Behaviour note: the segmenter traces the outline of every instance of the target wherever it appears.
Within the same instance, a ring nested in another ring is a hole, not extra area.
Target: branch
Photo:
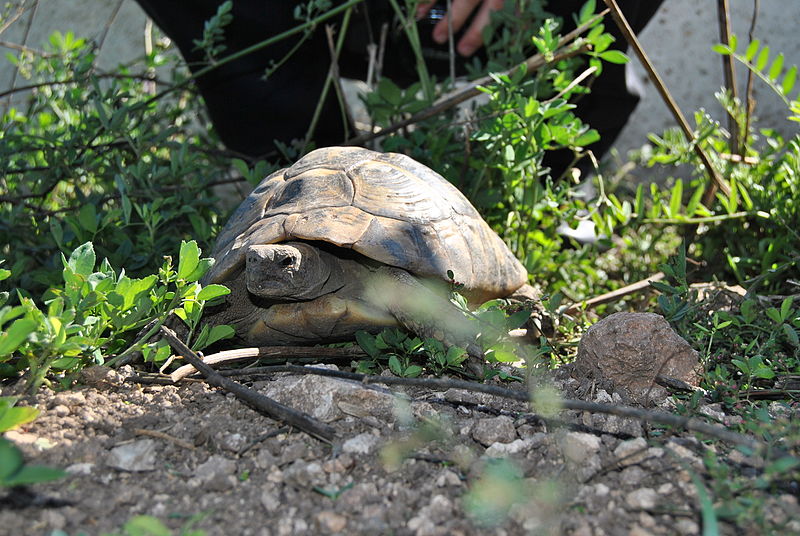
[[[668,89],[655,68],[652,62],[646,54],[624,15],[617,4],[616,0],[604,0],[609,9],[617,25],[628,43],[635,52],[647,72],[650,79],[657,89],[689,141],[694,144],[695,150],[705,167],[711,183],[703,198],[703,205],[710,206],[717,188],[728,196],[731,192],[730,187],[712,164],[711,160],[699,144],[694,143],[695,139],[694,133]]]
[[[439,114],[455,106],[480,94],[478,87],[493,83],[494,79],[489,75],[473,81],[470,85],[445,95],[430,107],[417,113],[406,119],[391,125],[377,132],[359,135],[346,141],[345,145],[362,145],[375,139],[389,134]],[[520,64],[502,73],[503,75],[510,76],[517,72],[520,68],[524,68],[527,75],[548,64],[566,59],[587,51],[586,47],[566,51],[562,50],[565,45],[573,41],[595,23],[597,19],[602,18],[609,10],[605,10],[584,24],[562,37],[559,41],[556,53],[548,59],[538,53]]]
[[[378,384],[401,385],[439,389],[455,388],[478,392],[515,400],[530,403],[530,395],[527,391],[513,390],[502,387],[460,380],[428,378],[404,378],[380,376],[372,376],[356,373],[290,365],[282,365],[221,372],[226,376],[237,376],[261,373],[288,372],[299,374],[313,374]],[[563,409],[607,414],[661,424],[704,434],[733,444],[746,446],[753,449],[763,446],[761,442],[718,425],[709,424],[693,418],[683,417],[662,411],[645,410],[626,406],[604,404],[568,399],[561,399],[560,404]]]
[[[175,332],[162,325],[161,331],[173,349],[202,373],[210,385],[216,386],[234,394],[241,400],[272,418],[293,426],[317,438],[330,443],[335,436],[335,430],[330,426],[320,422],[305,413],[295,410],[238,383],[223,377],[206,364],[176,336]]]

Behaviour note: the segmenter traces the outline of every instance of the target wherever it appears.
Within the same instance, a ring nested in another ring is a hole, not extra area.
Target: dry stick
[[[719,22],[720,40],[725,45],[730,45],[732,31],[731,27],[729,1],[727,0],[717,0],[717,11]],[[738,93],[734,65],[734,59],[732,55],[722,55],[724,79],[725,86],[729,91],[732,98],[736,101]],[[739,153],[739,130],[737,121],[733,114],[729,112],[728,117],[728,121],[731,138],[731,149],[733,153]]]
[[[614,20],[628,43],[633,49],[648,73],[650,79],[657,89],[689,141],[694,142],[694,133],[680,109],[639,42],[637,38],[615,0],[604,0],[609,9]],[[726,195],[730,195],[730,187],[718,172],[705,152],[699,144],[694,143],[694,149],[703,163],[711,180],[710,188],[705,192],[702,202],[705,206],[709,206],[713,200],[717,188]]]
[[[154,430],[136,428],[132,431],[137,435],[144,435],[173,442],[174,443],[184,449],[190,450],[194,450],[195,446],[185,441],[160,431]]]
[[[347,359],[355,359],[367,357],[366,353],[359,348],[348,347],[344,348],[310,347],[266,346],[262,347],[242,348],[220,352],[203,357],[203,362],[209,365],[255,358],[285,358],[289,359],[306,358],[312,358],[316,360]],[[181,367],[172,372],[170,377],[174,383],[197,371],[190,363]]]
[[[744,129],[741,136],[744,136],[740,145],[740,155],[744,156],[744,152],[746,151],[747,143],[746,137],[750,128],[751,118],[754,112],[755,105],[755,101],[753,97],[753,85],[754,77],[752,69],[748,69],[746,88],[745,122]],[[755,28],[759,10],[760,0],[754,0],[753,7],[753,13],[751,19],[751,23],[748,32],[749,43],[753,41]]]
[[[392,133],[406,127],[434,116],[480,94],[478,87],[491,83],[495,80],[489,75],[472,82],[468,86],[444,96],[430,107],[417,113],[406,119],[391,125],[377,132],[359,135],[345,142],[346,145],[362,145],[375,139]],[[548,59],[540,54],[532,56],[522,63],[501,74],[511,76],[524,66],[526,75],[533,72],[548,64],[572,57],[589,50],[583,46],[575,50],[558,52]],[[562,37],[559,41],[557,48],[561,49],[568,43],[573,41],[595,23],[597,19],[602,18],[609,10],[604,10],[589,21]]]
[[[299,374],[312,374],[359,381],[366,384],[404,385],[440,389],[452,388],[473,391],[530,403],[532,398],[529,393],[491,385],[452,379],[414,378],[405,378],[378,376],[372,376],[356,373],[326,369],[288,365],[259,367],[245,370],[225,371],[225,376],[236,376],[263,373],[288,372]],[[762,446],[761,442],[717,425],[713,425],[691,418],[678,416],[667,412],[646,410],[625,406],[595,403],[569,399],[561,399],[560,406],[564,409],[608,414],[648,422],[652,422],[701,433],[735,444],[755,449]]]
[[[615,301],[627,295],[635,293],[650,287],[650,282],[663,280],[666,275],[662,272],[658,272],[647,278],[606,293],[599,295],[587,300],[570,305],[563,309],[562,313],[567,314],[571,314],[576,312],[582,307],[585,309],[589,309],[599,305]]]
[[[295,427],[311,435],[327,442],[331,442],[335,435],[335,430],[330,426],[320,422],[306,414],[284,405],[270,398],[229,379],[223,377],[210,367],[200,360],[196,353],[189,348],[176,336],[175,332],[165,326],[161,326],[161,331],[173,349],[188,361],[204,375],[209,384],[222,388],[272,418]]]

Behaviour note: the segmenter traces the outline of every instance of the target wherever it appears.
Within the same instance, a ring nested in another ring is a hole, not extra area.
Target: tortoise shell
[[[527,273],[500,238],[490,228],[462,193],[436,172],[404,155],[392,153],[380,153],[356,147],[330,147],[313,151],[288,168],[275,172],[263,180],[234,213],[219,236],[213,254],[217,261],[205,278],[206,283],[222,282],[236,277],[244,266],[246,253],[249,245],[277,243],[296,240],[325,242],[355,251],[379,262],[404,269],[419,277],[447,280],[447,271],[451,269],[456,280],[464,284],[464,292],[471,300],[482,300],[509,295],[527,282]]]

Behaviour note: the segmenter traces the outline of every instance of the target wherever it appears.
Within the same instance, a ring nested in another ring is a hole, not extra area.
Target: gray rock
[[[237,465],[235,461],[219,455],[212,455],[208,460],[196,468],[194,474],[194,484],[210,491],[223,491],[235,486],[236,482],[235,474],[237,470]]]
[[[598,452],[602,444],[600,437],[591,434],[580,432],[571,432],[564,434],[561,438],[560,443],[564,457],[574,463],[579,464],[594,455]]]
[[[656,375],[661,375],[679,379],[691,385],[699,385],[699,358],[697,352],[673,330],[662,316],[651,313],[633,313],[621,312],[610,315],[588,329],[580,343],[573,373],[580,377],[612,382],[616,389],[623,391],[639,404],[648,404],[654,401],[661,402],[666,396],[666,391],[655,384]]]
[[[323,510],[316,515],[315,518],[317,524],[318,530],[322,531],[325,533],[337,533],[341,532],[346,528],[347,522],[347,518],[344,516],[332,510]]]
[[[285,482],[298,488],[310,488],[314,486],[323,486],[326,482],[326,475],[321,465],[316,462],[307,462],[304,460],[297,460],[283,470],[283,476]]]
[[[319,376],[308,375],[297,377],[281,377],[270,383],[265,394],[284,404],[306,413],[324,422],[330,422],[345,416],[345,412],[339,406],[340,402],[346,410],[357,406],[363,414],[372,416],[384,421],[392,421],[395,397],[389,392],[368,388],[359,383],[351,381]]]
[[[639,509],[651,509],[655,507],[658,501],[658,494],[653,488],[640,488],[627,494],[625,499],[628,506]]]
[[[96,464],[90,463],[77,463],[69,466],[64,470],[71,475],[90,475]]]
[[[632,465],[627,467],[620,472],[620,482],[624,487],[631,488],[639,486],[646,475],[646,473],[640,466]]]
[[[614,451],[614,454],[617,459],[617,462],[622,466],[626,466],[639,463],[646,458],[648,454],[647,443],[644,438],[637,438],[620,443]]]
[[[220,448],[236,453],[240,451],[244,447],[247,442],[247,438],[243,435],[239,433],[232,433],[223,435],[219,443]]]
[[[516,439],[516,432],[512,418],[507,416],[502,415],[497,417],[491,418],[478,419],[475,423],[472,429],[472,437],[481,444],[488,446],[498,442],[503,443],[507,443]]]
[[[277,512],[282,505],[279,491],[272,485],[268,485],[263,488],[260,497],[260,502],[261,504],[267,512],[272,513]]]
[[[534,440],[529,438],[530,439],[517,439],[508,443],[496,442],[489,446],[486,450],[486,455],[494,458],[498,458],[527,452],[534,445]]]
[[[115,447],[110,451],[106,461],[108,466],[124,471],[135,472],[153,471],[155,469],[156,451],[156,441],[149,439],[143,439]]]
[[[369,433],[362,433],[345,441],[342,446],[342,451],[345,453],[366,455],[372,452],[380,442],[380,437]]]

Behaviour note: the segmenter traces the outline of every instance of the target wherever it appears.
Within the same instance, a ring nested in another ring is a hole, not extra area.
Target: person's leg
[[[285,142],[304,137],[319,98],[330,64],[330,57],[324,33],[318,29],[300,47],[286,63],[265,78],[265,72],[269,66],[285,57],[302,37],[297,35],[220,67],[198,80],[197,84],[219,136],[228,148],[254,157],[272,151],[275,138]],[[149,16],[176,44],[193,72],[205,66],[206,62],[202,51],[195,48],[194,41],[202,37],[204,22],[214,15],[221,0],[138,0]],[[237,0],[233,5],[231,24],[225,27],[225,50],[220,56],[226,56],[300,24],[292,15],[298,2],[287,0],[260,1],[252,0]],[[328,119],[319,123],[317,138],[324,143],[334,143],[342,140],[342,126],[334,99],[328,99],[324,116]]]
[[[601,140],[588,147],[598,158],[602,157],[610,148],[624,127],[640,100],[640,96],[628,82],[625,65],[604,63],[602,74],[593,81],[591,88],[591,93],[578,99],[575,113],[580,119],[599,132]],[[620,0],[618,4],[636,33],[640,32],[656,12],[663,0]],[[551,0],[547,9],[562,17],[567,31],[575,27],[572,16],[583,4],[583,0]],[[567,150],[550,152],[545,159],[545,165],[551,168],[551,174],[555,177],[560,176],[572,162],[572,152]],[[605,21],[606,30],[616,38],[611,48],[627,51],[627,43],[609,15]]]

